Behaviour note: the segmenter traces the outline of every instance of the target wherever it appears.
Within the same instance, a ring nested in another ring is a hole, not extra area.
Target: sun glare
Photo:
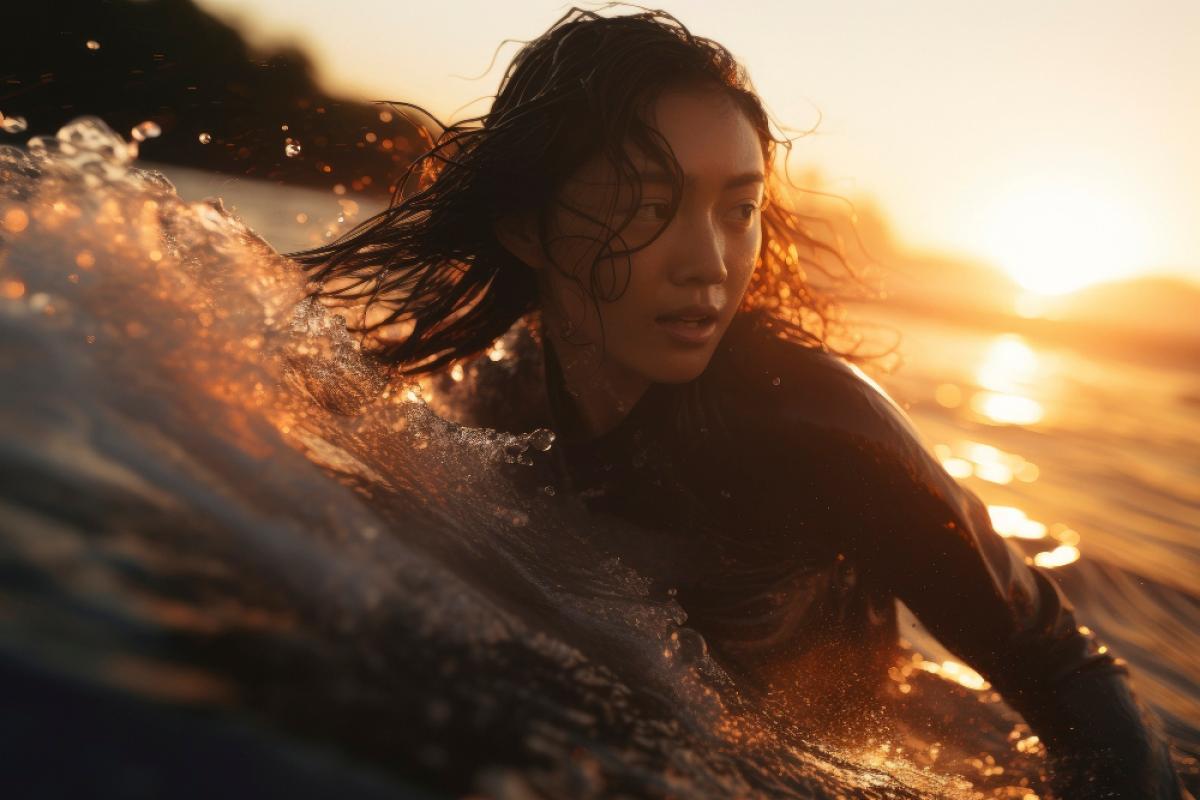
[[[1132,206],[1109,194],[1094,191],[1083,185],[1047,181],[1013,186],[999,197],[991,210],[983,215],[983,247],[1024,289],[1044,295],[1062,295],[1095,283],[1134,273],[1142,265],[1146,251],[1144,230]]]

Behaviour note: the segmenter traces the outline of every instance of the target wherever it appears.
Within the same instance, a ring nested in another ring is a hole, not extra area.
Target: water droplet
[[[781,383],[781,379],[778,377],[774,377],[772,380],[772,385],[775,386],[779,386]]]
[[[543,487],[543,491],[546,495],[551,496],[555,496],[556,492],[553,486],[548,485]]]
[[[504,447],[504,460],[508,463],[515,463],[517,459],[526,450],[525,446],[518,441],[508,443]]]
[[[161,129],[159,125],[153,121],[147,120],[134,127],[131,131],[131,135],[134,140],[138,142],[142,142],[148,139],[155,138],[161,135]]]
[[[293,158],[300,156],[302,151],[302,147],[300,143],[289,138],[285,144],[284,152],[286,157]]]
[[[210,133],[206,132],[201,132],[198,137],[199,142],[202,144],[208,144],[212,142],[212,137]]]
[[[671,634],[668,646],[669,650],[683,665],[688,666],[692,665],[704,658],[708,651],[707,643],[702,634],[692,628],[681,627]]]
[[[555,434],[551,430],[544,428],[539,428],[528,434],[528,439],[530,446],[541,452],[545,452],[550,449],[555,439]]]
[[[289,128],[288,124],[282,124],[280,129],[285,132],[289,130]]]
[[[0,218],[0,227],[11,233],[19,233],[25,230],[29,223],[29,215],[25,210],[19,207],[9,207]]]
[[[95,40],[88,40],[86,43],[86,48],[93,51],[99,50],[101,46],[99,42]]]
[[[0,297],[12,300],[19,299],[24,296],[26,289],[25,285],[21,281],[13,279],[6,279],[0,282]]]
[[[55,137],[36,137],[29,142],[30,151],[38,151],[47,158],[52,154],[68,156],[83,152],[96,154],[106,161],[119,165],[125,165],[129,163],[131,156],[127,143],[99,118],[93,117],[83,117],[74,120],[59,130]],[[129,145],[137,145],[132,141]]]
[[[4,117],[0,118],[0,130],[6,133],[20,133],[26,130],[28,126],[26,119],[20,116]]]

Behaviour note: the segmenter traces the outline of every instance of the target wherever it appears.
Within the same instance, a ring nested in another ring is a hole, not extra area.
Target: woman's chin
[[[710,348],[706,348],[692,355],[672,355],[663,359],[650,374],[652,380],[657,383],[674,384],[685,383],[696,379],[705,371],[712,356]]]

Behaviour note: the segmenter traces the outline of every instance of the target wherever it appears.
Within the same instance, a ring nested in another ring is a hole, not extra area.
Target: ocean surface
[[[689,627],[677,603],[651,601],[644,577],[592,549],[603,524],[563,493],[523,494],[513,476],[554,446],[548,433],[471,430],[439,418],[426,403],[427,386],[390,384],[362,355],[337,316],[305,300],[300,274],[279,252],[322,241],[376,210],[362,199],[168,169],[170,180],[133,160],[126,144],[95,120],[79,120],[55,136],[0,150],[0,686],[6,710],[0,732],[11,784],[41,796],[136,796],[599,797],[1038,798],[1044,791],[1045,749],[981,678],[919,632],[904,642],[875,725],[824,741],[799,734],[784,711],[747,704]],[[1149,366],[866,305],[855,314],[900,332],[903,364],[876,377],[906,409],[944,466],[988,502],[996,528],[1059,580],[1084,623],[1129,664],[1136,692],[1157,714],[1192,793],[1200,779],[1200,369],[1159,357]]]

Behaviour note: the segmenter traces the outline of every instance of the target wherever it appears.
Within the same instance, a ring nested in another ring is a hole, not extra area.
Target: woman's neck
[[[543,347],[553,347],[554,355],[560,367],[565,389],[581,428],[579,435],[583,438],[596,438],[616,428],[626,417],[650,386],[650,381],[645,377],[613,364],[611,360],[602,358],[599,345],[581,345],[566,341],[552,325],[543,326]]]

